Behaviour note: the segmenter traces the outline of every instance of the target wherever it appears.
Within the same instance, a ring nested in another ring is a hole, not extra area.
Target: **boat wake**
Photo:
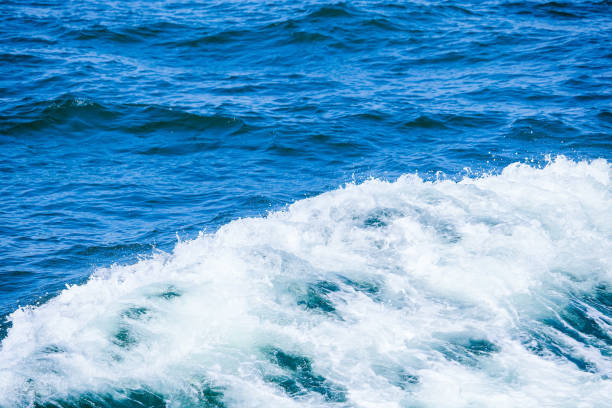
[[[406,175],[391,183],[374,179],[303,200],[265,217],[234,220],[217,231],[177,245],[172,253],[156,253],[135,264],[97,270],[86,284],[71,286],[41,306],[20,308],[9,316],[12,325],[0,348],[0,406],[76,407],[93,406],[326,407],[516,407],[599,407],[608,404],[612,389],[612,201],[611,165],[605,160],[576,162],[560,157],[541,168],[516,163],[507,167],[499,174],[453,180],[425,181],[415,175]]]

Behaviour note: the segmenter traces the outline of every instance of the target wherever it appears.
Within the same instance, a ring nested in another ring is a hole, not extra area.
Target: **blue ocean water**
[[[612,373],[611,228],[612,92],[612,4],[608,1],[451,1],[369,2],[283,1],[30,2],[7,0],[0,5],[0,317],[0,406],[376,406],[562,406],[578,397],[584,406],[604,406]],[[290,322],[322,332],[299,339],[289,331]],[[377,331],[388,335],[382,343],[346,340]],[[259,334],[248,314],[265,327],[272,321],[283,330]],[[86,310],[99,321],[77,329]],[[153,350],[173,350],[162,363],[151,356]],[[401,319],[417,310],[428,322]],[[559,392],[532,394],[543,383]],[[191,327],[215,327],[215,331],[190,334]],[[418,246],[431,232],[438,239]],[[312,236],[328,247],[315,249]],[[347,352],[333,354],[332,342]],[[372,362],[366,368],[351,359]],[[539,378],[527,365],[545,373]]]

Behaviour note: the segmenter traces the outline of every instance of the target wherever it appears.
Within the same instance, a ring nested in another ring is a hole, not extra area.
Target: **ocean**
[[[111,1],[3,0],[0,11],[0,407],[214,407],[405,407],[612,407],[612,3],[608,1],[347,1]]]

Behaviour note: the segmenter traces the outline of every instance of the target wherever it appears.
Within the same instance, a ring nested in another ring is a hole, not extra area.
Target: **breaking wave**
[[[488,407],[521,406],[592,407],[608,405],[612,389],[612,194],[611,165],[604,159],[576,162],[560,156],[541,168],[515,162],[499,174],[453,180],[424,181],[417,175],[406,175],[393,182],[374,179],[299,201],[266,217],[238,219],[196,239],[177,243],[172,253],[157,252],[135,264],[97,270],[86,284],[70,286],[43,305],[23,307],[10,315],[11,326],[0,350],[0,406],[7,407],[147,406],[270,407]]]

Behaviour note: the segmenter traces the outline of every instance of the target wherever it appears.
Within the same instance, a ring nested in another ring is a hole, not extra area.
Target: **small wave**
[[[349,17],[353,16],[351,9],[347,3],[337,3],[332,5],[327,6],[323,6],[313,11],[308,14],[308,18],[312,19],[325,18],[336,18]]]
[[[125,127],[125,130],[131,133],[149,133],[161,130],[165,131],[170,130],[181,130],[204,131],[216,130],[232,132],[241,128],[245,124],[242,120],[230,117],[219,115],[202,115],[188,112],[178,109],[150,106],[143,106],[138,105],[134,106],[140,113],[136,116],[147,118],[145,120],[135,121]]]
[[[393,22],[388,19],[383,17],[375,18],[366,20],[363,25],[367,27],[372,27],[389,31],[398,31],[402,29],[397,23]]]
[[[50,101],[41,101],[19,106],[10,113],[5,116],[1,130],[7,134],[21,134],[31,132],[37,132],[43,129],[63,125],[70,123],[79,128],[84,126],[83,121],[91,123],[97,123],[101,125],[105,122],[110,121],[116,118],[117,114],[103,105],[89,99],[76,97],[69,95],[65,95],[57,99]]]
[[[608,111],[603,111],[597,114],[597,118],[602,121],[612,124],[612,112]]]
[[[608,5],[605,1],[598,2],[594,1],[574,2],[560,2],[552,1],[546,2],[524,1],[502,3],[501,7],[509,9],[521,15],[532,15],[537,16],[567,19],[583,19],[588,13],[599,12],[605,12]]]
[[[202,133],[207,132],[229,134],[243,130],[247,127],[241,119],[219,115],[204,115],[188,112],[178,108],[131,104],[116,105],[99,103],[89,99],[66,95],[52,101],[36,102],[18,107],[15,111],[4,117],[3,125],[5,134],[21,134],[29,132],[35,132],[39,135],[41,130],[64,130],[68,128],[75,130],[79,130],[94,126],[99,129],[110,131],[119,129],[132,134],[154,134],[158,132],[195,132]]]
[[[414,128],[435,129],[445,129],[446,127],[443,121],[437,120],[429,116],[422,115],[412,120],[405,123],[403,127],[410,128]]]
[[[48,62],[47,60],[38,56],[34,55],[19,53],[0,53],[0,61],[11,64],[30,64],[35,65],[44,63]]]
[[[578,135],[578,130],[566,124],[562,121],[558,119],[538,117],[518,119],[512,123],[508,136],[518,139],[525,140],[534,140],[544,138],[558,138]]]
[[[139,43],[147,43],[153,46],[181,46],[196,45],[201,42],[206,42],[206,36],[200,39],[195,39],[178,41],[173,37],[173,33],[182,31],[197,32],[203,30],[199,27],[191,27],[186,24],[174,22],[162,21],[144,25],[119,25],[107,26],[100,24],[91,25],[75,28],[63,27],[61,34],[62,40],[75,40],[81,42],[107,42],[119,44],[133,45]],[[211,35],[210,42],[216,42],[215,37]],[[230,31],[227,35],[231,35]]]
[[[62,33],[61,38],[65,40],[90,41],[98,41],[103,40],[124,43],[132,42],[135,38],[103,25],[98,24],[93,26],[70,29],[72,28],[65,28]]]
[[[311,43],[316,42],[325,41],[332,38],[328,36],[320,33],[312,32],[301,31],[297,31],[292,34],[292,43]]]
[[[253,32],[246,30],[241,30],[229,29],[210,33],[204,33],[191,38],[180,40],[173,39],[162,43],[162,45],[177,47],[185,47],[189,48],[196,47],[200,47],[208,45],[221,45],[239,41],[243,39],[251,38],[251,40],[255,40],[253,37]]]

